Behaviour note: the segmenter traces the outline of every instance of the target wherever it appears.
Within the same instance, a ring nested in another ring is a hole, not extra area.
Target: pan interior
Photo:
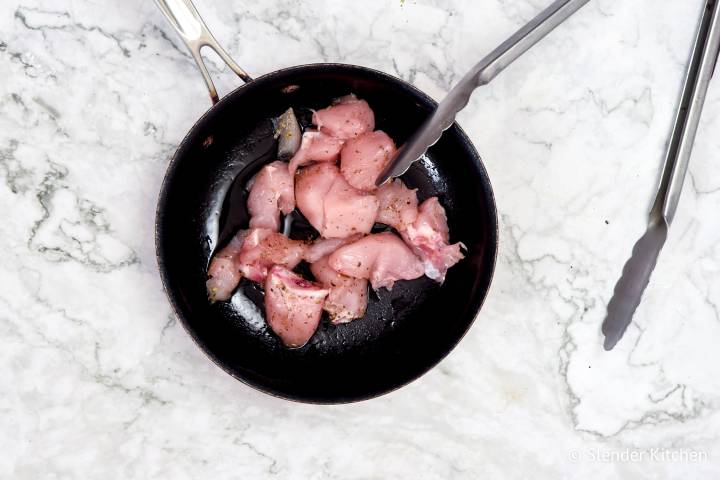
[[[322,64],[290,68],[262,77],[228,95],[196,124],[181,145],[167,172],[158,210],[157,239],[160,270],[171,301],[188,331],[213,360],[235,377],[266,392],[292,399],[314,402],[345,402],[371,397],[403,385],[428,370],[452,349],[469,327],[486,294],[494,266],[497,238],[497,221],[490,184],[476,152],[458,126],[452,127],[422,160],[413,165],[402,178],[409,187],[418,189],[419,200],[437,195],[447,212],[452,242],[462,241],[467,248],[466,258],[450,270],[442,286],[424,277],[417,280],[398,282],[392,291],[371,292],[366,316],[349,324],[333,326],[324,315],[318,330],[306,347],[292,350],[286,349],[265,325],[262,289],[245,279],[231,301],[209,304],[205,292],[206,269],[214,248],[222,246],[237,229],[247,227],[246,183],[263,165],[275,159],[276,144],[273,135],[273,119],[292,106],[303,124],[309,124],[312,110],[327,106],[334,98],[351,93],[368,101],[376,116],[376,128],[386,131],[400,146],[434,107],[432,100],[398,79],[361,67]],[[296,221],[292,236],[307,239],[313,230]]]

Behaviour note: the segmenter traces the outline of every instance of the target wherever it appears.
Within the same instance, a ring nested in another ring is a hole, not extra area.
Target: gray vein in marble
[[[575,292],[569,296],[561,291],[556,287],[538,284],[532,277],[532,270],[528,271],[525,266],[532,265],[548,257],[560,265],[570,266],[569,271],[575,276],[579,271],[553,254],[548,254],[535,258],[522,258],[517,249],[518,241],[512,228],[507,228],[505,233],[510,242],[510,248],[516,260],[509,263],[524,266],[521,270],[528,285],[547,296],[553,294],[573,308],[576,312],[569,321],[561,320],[558,316],[558,322],[564,325],[563,336],[558,353],[560,374],[565,380],[567,394],[569,401],[567,412],[576,430],[600,438],[616,438],[626,431],[671,422],[681,423],[699,418],[711,410],[711,406],[699,401],[678,414],[661,408],[654,408],[647,411],[638,418],[627,420],[622,426],[612,433],[606,433],[596,430],[582,427],[575,411],[583,399],[574,393],[572,383],[568,379],[568,368],[570,359],[578,347],[567,331],[574,322],[582,322],[585,315],[588,311],[596,307],[596,299],[587,297],[591,294],[587,289],[572,287]],[[657,362],[647,363],[632,362],[631,358],[642,337],[642,328],[637,326],[641,331],[628,355],[628,367],[643,367],[657,365]],[[654,400],[649,393],[648,398],[653,404],[659,404],[666,399],[675,391],[682,388],[683,396],[687,385],[677,385],[675,389]],[[509,218],[503,217],[503,224],[512,225]]]
[[[64,167],[48,160],[50,169],[45,175],[35,196],[42,207],[42,216],[32,226],[28,240],[28,248],[40,252],[50,261],[66,261],[73,260],[100,272],[108,272],[118,268],[130,266],[139,262],[137,255],[133,252],[128,252],[122,260],[114,261],[104,257],[102,249],[95,243],[98,235],[111,233],[110,226],[104,218],[102,209],[98,207],[88,200],[79,198],[70,191],[62,182],[68,174],[68,170]],[[53,213],[53,201],[56,194],[61,191],[68,191],[74,196],[75,209],[79,216],[77,220],[65,218],[58,224],[56,232],[67,246],[49,246],[42,241],[37,240],[40,229],[47,224]],[[78,238],[72,231],[72,227],[77,227],[89,230],[92,238],[88,240]]]
[[[30,181],[32,177],[32,171],[24,167],[14,156],[14,154],[18,147],[18,141],[15,139],[11,139],[8,147],[0,149],[0,166],[5,172],[5,182],[9,189],[15,194],[24,193],[30,189]]]
[[[102,373],[102,368],[98,353],[100,349],[99,343],[95,342],[94,354],[95,366],[90,366],[79,358],[74,351],[63,343],[51,338],[40,329],[34,329],[33,334],[38,336],[43,343],[62,352],[76,365],[82,370],[84,375],[97,384],[110,390],[114,390],[137,397],[142,401],[142,406],[154,402],[161,406],[171,405],[173,401],[162,398],[149,388],[141,386],[126,386],[121,379],[114,375]],[[71,315],[63,308],[51,305],[47,300],[42,298],[38,292],[34,296],[37,304],[41,305],[49,311],[60,315],[66,321],[80,328],[93,328],[88,322]],[[32,322],[20,312],[13,312],[26,320]],[[17,336],[24,337],[17,328],[13,328]],[[24,338],[31,346],[34,342],[29,338]],[[0,302],[5,303],[5,308],[10,306],[0,298]],[[5,322],[12,327],[12,322]],[[113,373],[117,373],[116,369]]]
[[[664,256],[626,340],[612,356],[602,351],[599,330],[605,303],[628,252],[623,240],[644,226],[702,0],[666,3],[596,0],[490,85],[477,91],[460,121],[482,156],[492,179],[501,216],[500,249],[493,288],[474,328],[448,358],[424,378],[386,397],[360,404],[326,408],[291,404],[260,394],[232,380],[206,360],[171,314],[154,267],[152,239],[154,205],[167,161],[192,122],[209,106],[191,58],[150,1],[120,4],[61,0],[50,5],[10,0],[0,16],[0,112],[0,200],[11,212],[1,227],[0,358],[6,367],[0,375],[0,477],[213,478],[400,478],[405,477],[456,478],[614,478],[624,473],[639,478],[716,478],[720,385],[712,373],[720,330],[720,253],[716,214],[718,144],[712,136],[720,104],[711,94],[689,172],[688,187]],[[363,2],[355,3],[277,1],[263,3],[197,0],[199,9],[226,48],[253,73],[311,61],[344,61],[392,72],[439,99],[476,60],[545,6],[541,0]],[[703,465],[567,462],[568,448],[645,448],[660,446],[710,450],[711,460]],[[208,65],[222,92],[238,84],[221,62],[209,55]]]
[[[40,31],[45,39],[47,30],[58,30],[65,31],[69,28],[76,28],[86,32],[96,32],[114,41],[125,57],[131,57],[131,51],[122,45],[122,40],[118,35],[110,33],[97,26],[92,25],[88,26],[77,22],[73,22],[69,13],[64,11],[51,11],[25,7],[20,7],[15,12],[14,17],[20,21],[26,29]],[[61,25],[53,25],[40,23],[30,24],[33,22],[26,17],[28,13],[41,15],[47,15],[67,19],[69,22]]]
[[[238,441],[236,438],[235,444],[242,446],[246,448],[252,452],[264,461],[269,461],[270,463],[267,468],[267,474],[274,475],[280,472],[277,460],[272,457],[261,451],[250,443],[245,441]]]
[[[698,187],[693,172],[687,172],[690,179],[690,186],[694,192],[696,196],[711,195],[720,192],[720,186],[712,188],[706,189],[702,189]]]

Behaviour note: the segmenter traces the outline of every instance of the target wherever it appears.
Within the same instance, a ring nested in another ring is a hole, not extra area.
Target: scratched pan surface
[[[368,101],[376,116],[376,125],[401,145],[435,105],[426,95],[400,80],[377,71],[351,65],[315,64],[281,70],[257,79],[227,95],[198,121],[182,142],[168,169],[159,199],[156,227],[157,254],[162,280],[175,312],[191,336],[213,361],[236,378],[260,390],[283,398],[316,403],[340,403],[365,399],[385,393],[418,378],[450,352],[471,325],[484,300],[492,278],[497,248],[497,218],[491,186],[478,154],[461,129],[454,125],[402,179],[412,188],[417,188],[420,200],[437,195],[447,212],[452,242],[462,241],[467,247],[467,257],[450,270],[442,286],[426,278],[398,282],[392,291],[371,292],[366,317],[345,325],[333,326],[324,315],[319,329],[305,348],[287,350],[265,325],[262,289],[245,279],[230,302],[208,303],[205,287],[207,265],[214,249],[224,244],[237,229],[247,227],[246,183],[263,165],[275,159],[276,147],[271,120],[292,106],[305,126],[310,122],[311,110],[327,106],[333,98],[352,93]],[[314,232],[300,216],[293,219],[292,238],[312,238]],[[298,269],[309,274],[303,263]]]

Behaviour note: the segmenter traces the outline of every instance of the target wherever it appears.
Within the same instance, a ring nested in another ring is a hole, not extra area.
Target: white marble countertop
[[[475,96],[459,120],[481,152],[493,182],[500,216],[500,252],[492,290],[475,326],[450,356],[417,382],[379,399],[343,406],[311,406],[275,399],[243,386],[209,362],[173,318],[160,285],[153,244],[154,209],[162,175],[176,144],[210,103],[193,63],[151,1],[5,0],[0,6],[0,250],[0,477],[5,478],[371,478],[718,478],[720,474],[720,182],[720,80],[711,87],[677,218],[645,297],[625,338],[612,353],[603,352],[600,325],[614,284],[635,240],[644,230],[702,1],[595,0]],[[406,79],[439,99],[467,68],[547,4],[550,0],[432,0],[296,1],[198,0],[198,7],[219,40],[252,75],[299,63],[337,61],[375,67]],[[228,70],[213,62],[218,87],[224,93],[238,83]]]

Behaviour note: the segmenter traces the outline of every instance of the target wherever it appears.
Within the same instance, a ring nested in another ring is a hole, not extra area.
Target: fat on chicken
[[[400,233],[406,242],[421,259],[424,267],[424,272],[428,277],[441,283],[444,281],[448,269],[465,257],[461,251],[462,243],[449,244],[449,231],[445,211],[436,196],[423,201],[419,208],[416,220]]]

